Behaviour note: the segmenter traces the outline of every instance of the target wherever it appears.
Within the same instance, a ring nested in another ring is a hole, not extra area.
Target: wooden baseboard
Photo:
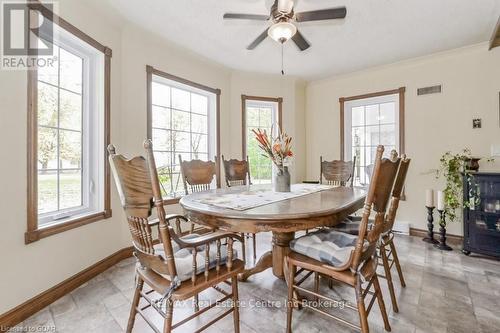
[[[462,245],[463,243],[463,236],[456,235],[450,234],[446,234],[447,242],[454,245]],[[410,228],[410,236],[414,236],[422,238],[427,237],[427,230],[420,229],[414,228]],[[435,235],[434,233],[436,239],[439,239],[439,233],[435,231]]]
[[[0,315],[0,332],[4,332],[28,318],[39,311],[83,284],[106,270],[121,261],[132,256],[133,248],[129,247],[118,251],[58,284],[21,304],[5,313]]]

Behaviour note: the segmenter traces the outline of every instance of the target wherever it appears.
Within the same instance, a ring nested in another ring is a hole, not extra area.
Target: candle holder
[[[438,208],[438,212],[440,217],[440,223],[439,221],[440,227],[440,236],[439,243],[434,245],[437,248],[441,250],[448,251],[452,251],[452,248],[446,244],[446,227],[445,214],[446,214],[445,210],[439,210]]]
[[[435,207],[430,207],[426,206],[428,215],[427,216],[427,229],[428,227],[427,237],[423,238],[422,240],[428,243],[433,244],[437,244],[438,242],[434,237],[434,230],[433,232],[434,226],[433,211]]]

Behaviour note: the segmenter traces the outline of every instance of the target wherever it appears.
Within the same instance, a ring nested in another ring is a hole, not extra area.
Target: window
[[[29,120],[28,141],[30,145],[29,157],[28,224],[26,242],[31,242],[52,234],[111,216],[109,197],[109,181],[107,173],[108,165],[105,152],[109,139],[109,77],[111,50],[101,45],[75,28],[65,21],[59,18],[53,26],[55,39],[40,30],[39,43],[53,44],[54,65],[41,67],[28,73],[29,88]],[[53,13],[42,13],[48,17]]]
[[[148,65],[147,69],[148,77],[148,137],[152,139],[155,158],[162,192],[166,200],[176,198],[184,194],[183,184],[178,156],[181,155],[183,160],[189,160],[198,159],[206,161],[214,159],[219,150],[219,138],[218,131],[220,90],[204,86],[160,71]],[[219,184],[218,178],[215,185]]]
[[[250,168],[250,172],[253,184],[260,184],[271,183],[272,179],[272,162],[267,158],[263,156],[252,131],[254,129],[266,130],[270,134],[273,124],[277,124],[281,127],[282,98],[275,98],[248,96],[242,95],[242,108],[243,158],[248,157]]]
[[[404,94],[405,88],[400,88],[395,90],[359,96],[344,98],[340,98],[341,108],[341,143],[342,159],[347,160],[351,160],[356,157],[355,181],[359,184],[368,184],[371,174],[371,167],[373,164],[376,153],[377,146],[382,144],[385,148],[384,154],[387,158],[393,148],[401,155],[404,151]]]

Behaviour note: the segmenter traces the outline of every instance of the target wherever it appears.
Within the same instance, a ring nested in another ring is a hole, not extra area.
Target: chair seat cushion
[[[360,221],[355,221],[351,220],[347,217],[345,220],[338,224],[332,227],[332,229],[342,232],[354,235],[358,235],[359,233]]]
[[[296,252],[314,259],[337,267],[342,266],[348,263],[352,251],[354,250],[358,237],[354,235],[349,234],[332,229],[323,229],[295,239],[290,244],[290,248]]]
[[[193,249],[179,249],[179,247],[176,243],[176,252],[174,249],[174,258],[178,277],[181,281],[185,281],[191,279],[193,271]],[[205,272],[205,263],[206,255],[205,246],[197,247],[196,260],[196,275]],[[217,261],[217,246],[215,242],[211,242],[209,249],[209,269],[216,267]],[[226,245],[221,245],[220,250],[220,263],[221,267],[225,266],[228,258],[227,249]],[[233,246],[233,260],[236,260],[238,256],[237,250]],[[156,254],[164,255],[163,248],[157,250]],[[171,276],[164,276],[168,279],[171,280]]]

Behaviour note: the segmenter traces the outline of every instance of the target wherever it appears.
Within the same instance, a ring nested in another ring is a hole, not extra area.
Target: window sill
[[[111,210],[98,213],[92,214],[74,219],[57,224],[25,232],[25,244],[29,244],[39,240],[43,238],[70,230],[85,225],[95,222],[110,218],[112,214]]]

